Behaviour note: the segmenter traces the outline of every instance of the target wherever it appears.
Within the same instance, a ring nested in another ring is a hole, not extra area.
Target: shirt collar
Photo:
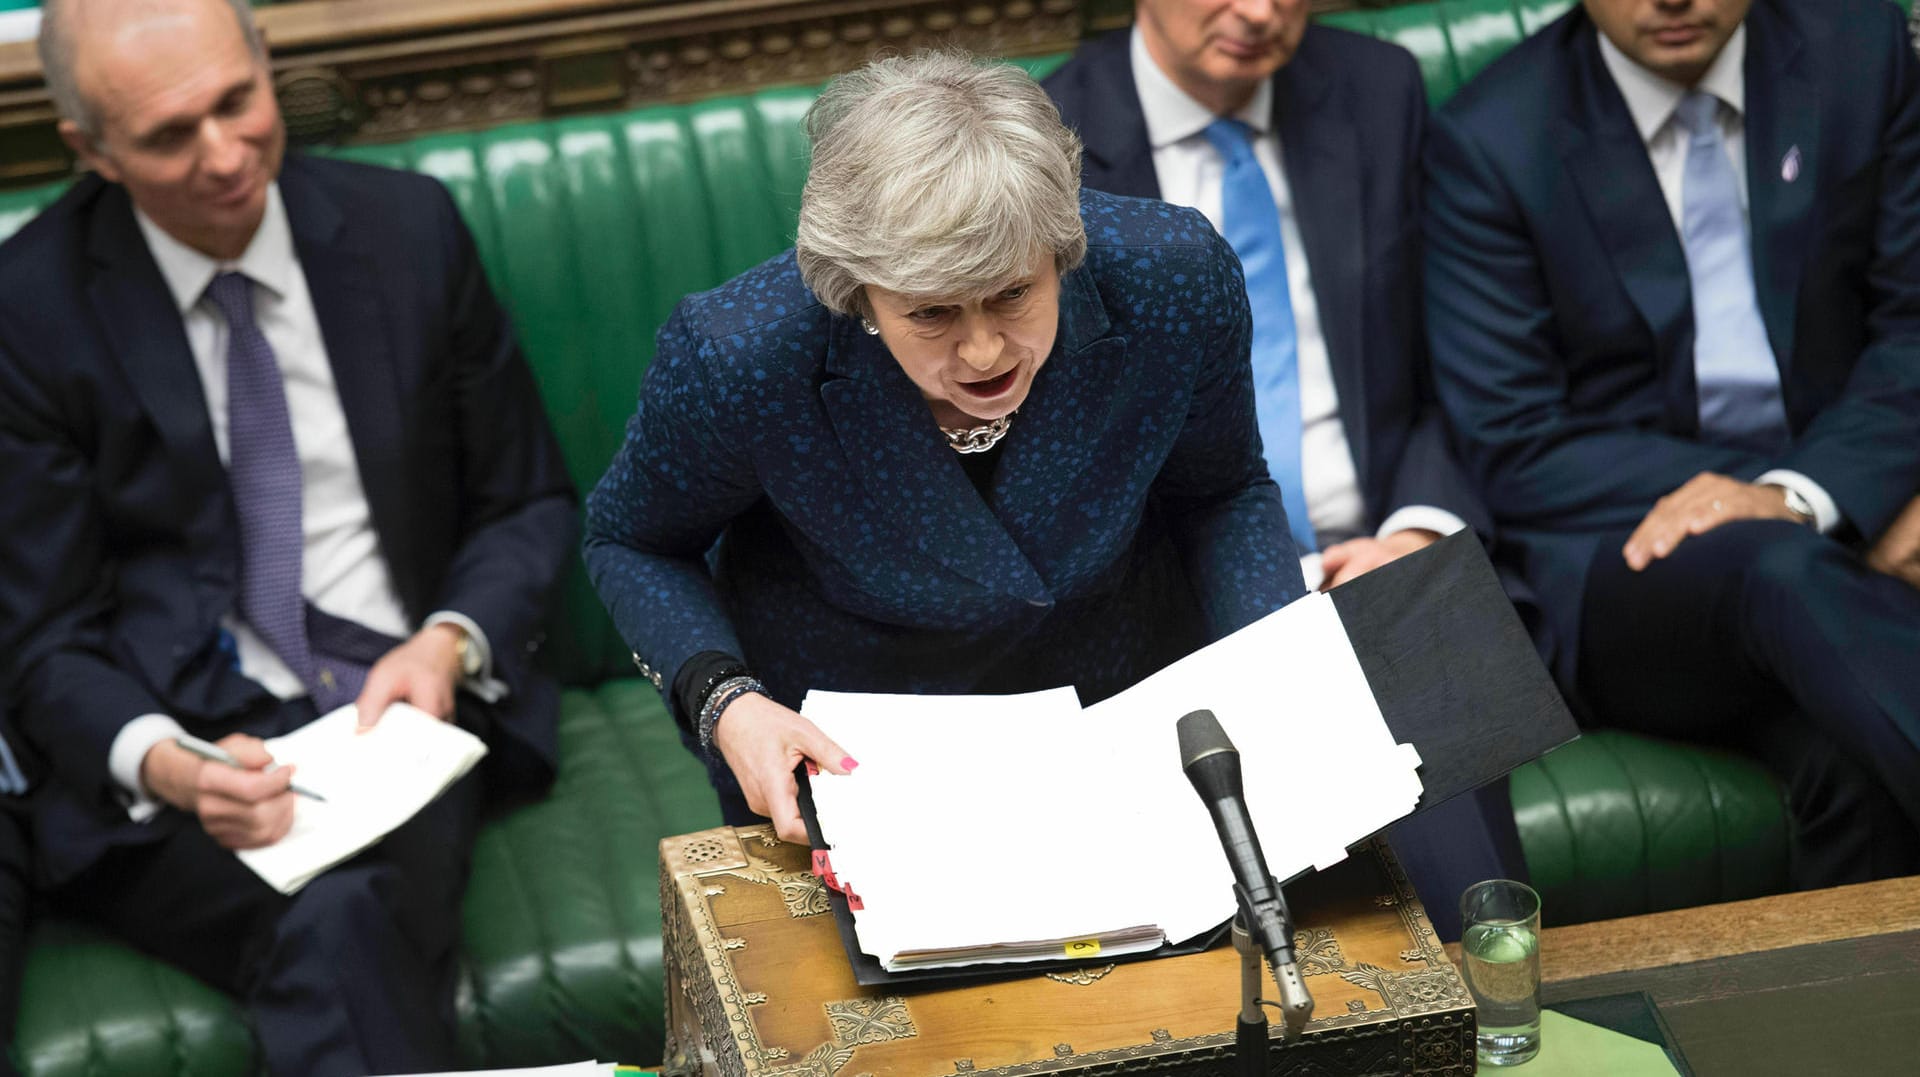
[[[260,225],[240,258],[230,261],[214,259],[172,237],[136,206],[134,215],[177,308],[183,313],[195,307],[218,272],[237,271],[282,298],[286,295],[294,258],[290,228],[277,183],[269,186],[265,211]]]
[[[1150,144],[1157,150],[1199,134],[1219,117],[1184,91],[1153,61],[1137,23],[1131,34],[1130,54],[1133,79],[1140,98]],[[1270,79],[1262,79],[1248,102],[1232,115],[1246,124],[1257,134],[1265,134],[1272,124],[1272,84]]]
[[[1602,59],[1620,90],[1643,141],[1650,142],[1670,120],[1689,88],[1649,71],[1630,58],[1609,40],[1603,32],[1598,37]],[[1737,27],[1695,88],[1712,95],[1738,114],[1744,114],[1744,61],[1746,30],[1744,23]]]

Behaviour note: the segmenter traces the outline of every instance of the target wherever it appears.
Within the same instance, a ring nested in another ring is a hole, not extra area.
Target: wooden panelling
[[[255,13],[272,49],[276,85],[295,144],[377,142],[589,110],[608,110],[822,80],[884,51],[953,44],[984,55],[1024,56],[1067,51],[1085,34],[1129,24],[1130,0],[298,0],[262,7]],[[32,41],[0,44],[0,186],[38,182],[70,172],[72,160],[57,136]],[[1353,7],[1357,0],[1311,0],[1316,11]]]
[[[306,0],[263,8],[256,14],[272,48],[275,78],[291,136],[297,144],[383,141],[589,110],[609,110],[824,79],[883,51],[951,44],[985,55],[1031,56],[1071,49],[1087,26],[1089,0],[634,0]],[[32,182],[64,174],[72,164],[56,137],[32,42],[0,47],[0,182]]]

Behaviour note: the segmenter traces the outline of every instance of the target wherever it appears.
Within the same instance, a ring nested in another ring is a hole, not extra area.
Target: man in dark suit
[[[1044,82],[1085,147],[1083,182],[1089,188],[1195,206],[1231,241],[1246,270],[1255,328],[1253,355],[1262,439],[1271,472],[1283,491],[1309,586],[1333,586],[1466,527],[1489,536],[1490,518],[1451,453],[1425,368],[1419,304],[1419,161],[1427,108],[1419,70],[1404,48],[1308,23],[1306,1],[1140,0],[1134,29],[1095,40]],[[1503,781],[1396,828],[1394,839],[1443,935],[1452,936],[1458,892],[1480,878],[1524,873]]]
[[[574,497],[526,367],[449,196],[424,177],[284,155],[285,138],[262,45],[241,0],[66,0],[44,6],[41,52],[67,140],[94,171],[0,250],[0,475],[0,672],[23,735],[52,771],[34,798],[40,876],[59,906],[90,915],[138,945],[244,997],[275,1071],[332,1074],[453,1066],[452,989],[460,898],[481,792],[472,774],[373,849],[283,897],[227,852],[272,844],[288,832],[296,810],[288,769],[270,770],[261,741],[352,703],[366,726],[399,699],[474,730],[490,744],[487,775],[527,788],[551,779],[556,689],[526,667],[529,645],[575,534]],[[208,764],[174,742],[181,732],[220,742],[243,765]]]
[[[1094,40],[1043,83],[1085,145],[1084,185],[1134,197],[1161,198],[1200,209],[1231,242],[1225,157],[1207,132],[1223,120],[1243,127],[1275,203],[1284,257],[1273,302],[1254,302],[1257,334],[1263,322],[1291,324],[1298,380],[1290,512],[1308,522],[1295,539],[1320,556],[1305,558],[1309,584],[1334,585],[1464,526],[1488,533],[1487,513],[1450,453],[1423,362],[1418,284],[1419,156],[1427,112],[1423,84],[1411,55],[1397,46],[1306,22],[1306,0],[1231,5],[1215,0],[1141,0],[1135,29]],[[1279,428],[1269,421],[1261,432],[1268,443]]]
[[[1807,886],[1911,869],[1920,807],[1920,591],[1896,574],[1910,567],[1919,529],[1894,523],[1920,487],[1920,71],[1895,8],[1878,0],[1808,4],[1750,0],[1589,0],[1491,66],[1439,114],[1428,148],[1428,321],[1438,384],[1479,485],[1553,624],[1561,685],[1595,719],[1661,734],[1731,743],[1755,752],[1784,775],[1798,826],[1796,880]]]

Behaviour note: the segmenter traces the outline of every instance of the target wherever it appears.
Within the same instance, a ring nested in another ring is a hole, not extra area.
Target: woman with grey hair
[[[1259,452],[1248,357],[1250,318],[1235,256],[1196,211],[1079,189],[1079,146],[1040,87],[1018,69],[941,52],[877,61],[830,84],[807,117],[813,155],[794,249],[680,305],[665,326],[625,442],[589,500],[586,557],[596,586],[645,675],[663,692],[688,744],[704,757],[730,823],[770,816],[782,838],[803,842],[793,771],[802,761],[841,774],[857,764],[794,710],[808,688],[905,693],[1015,692],[1071,683],[1091,703],[1304,593],[1279,497]]]

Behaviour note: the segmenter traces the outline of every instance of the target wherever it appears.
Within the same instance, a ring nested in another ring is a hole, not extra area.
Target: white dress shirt
[[[255,318],[282,372],[302,477],[303,595],[317,608],[393,637],[406,638],[412,631],[379,544],[350,433],[307,284],[277,184],[270,187],[264,219],[240,259],[230,262],[215,260],[173,238],[137,209],[136,220],[180,314],[205,399],[215,445],[223,465],[228,461],[228,325],[205,292],[217,273],[236,270],[252,281]],[[139,782],[140,765],[153,744],[184,731],[171,716],[149,713],[124,725],[110,749],[109,768],[116,781],[136,798],[132,814],[143,819],[158,809]],[[235,642],[239,670],[283,700],[305,696],[308,688],[234,610],[221,621]],[[483,659],[480,681],[495,689],[485,634],[470,618],[449,610],[429,616],[424,624],[453,623],[465,631]]]
[[[1278,207],[1296,330],[1301,430],[1301,472],[1310,521],[1322,548],[1364,533],[1366,509],[1352,452],[1339,413],[1339,402],[1313,285],[1312,274],[1282,166],[1283,149],[1272,125],[1272,85],[1263,79],[1250,101],[1232,115],[1254,131],[1253,151],[1271,187]],[[1217,115],[1182,90],[1154,62],[1137,27],[1131,37],[1131,70],[1141,102],[1162,200],[1198,209],[1219,231],[1223,223],[1222,188],[1225,161],[1204,134]],[[1456,515],[1433,506],[1407,506],[1393,513],[1375,533],[1379,538],[1401,530],[1425,529],[1448,535],[1466,526]],[[1318,553],[1301,558],[1309,587],[1316,587],[1321,575]]]
[[[1620,91],[1647,152],[1677,233],[1684,232],[1684,174],[1690,136],[1675,119],[1679,103],[1695,88],[1720,100],[1718,119],[1724,144],[1733,162],[1743,217],[1750,219],[1748,164],[1744,136],[1744,63],[1747,32],[1744,23],[1737,28],[1693,89],[1662,77],[1636,63],[1602,34],[1598,35],[1602,60]],[[1822,533],[1831,532],[1841,520],[1837,504],[1821,485],[1803,474],[1787,469],[1773,469],[1759,476],[1754,482],[1788,487],[1805,497],[1814,510],[1815,525]]]

